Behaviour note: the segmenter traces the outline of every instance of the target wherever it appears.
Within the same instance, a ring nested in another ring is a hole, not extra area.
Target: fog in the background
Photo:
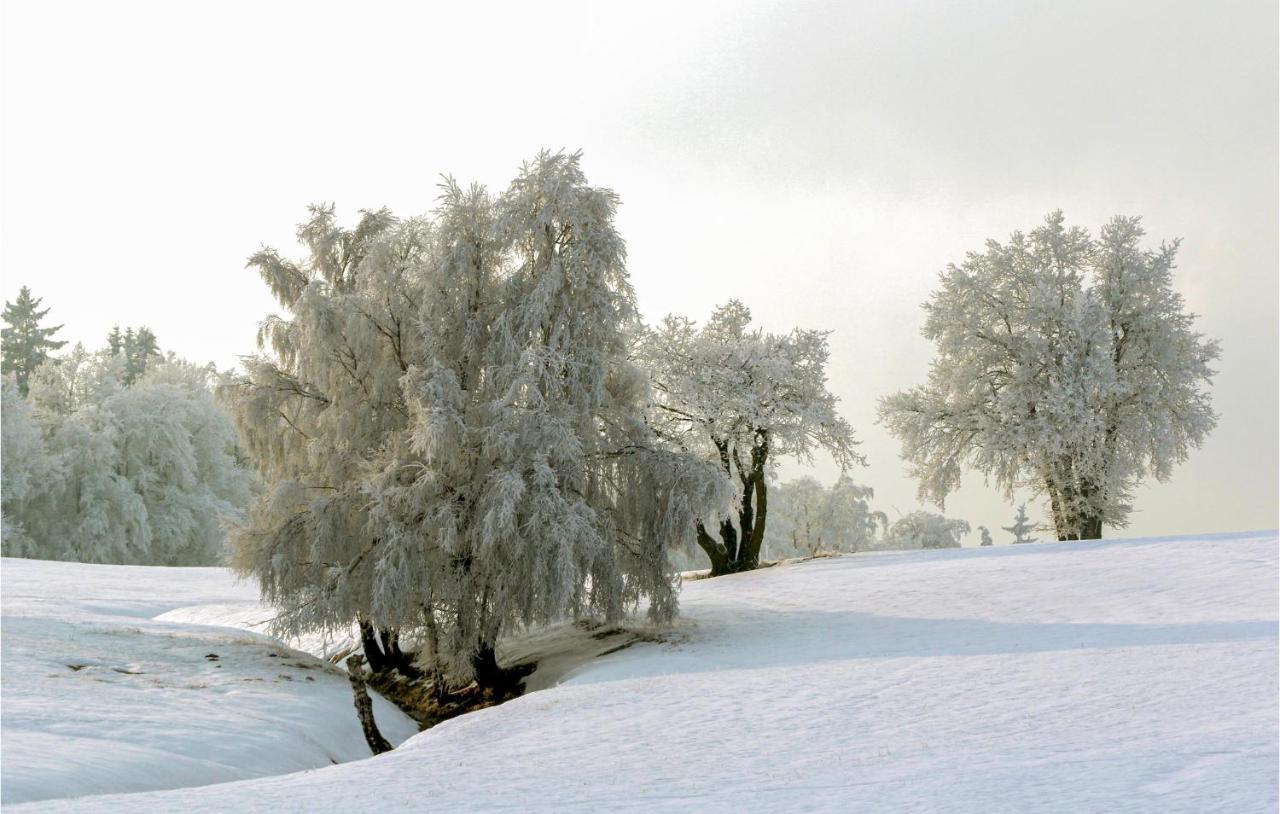
[[[294,253],[292,230],[309,202],[336,201],[345,215],[386,204],[403,215],[430,209],[440,172],[501,187],[540,147],[583,149],[589,179],[619,191],[634,285],[647,318],[675,311],[700,318],[730,296],[744,300],[767,328],[818,327],[832,330],[831,382],[871,462],[855,474],[892,518],[917,506],[894,440],[874,422],[877,398],[923,380],[933,349],[919,334],[923,303],[944,265],[1061,207],[1071,222],[1095,228],[1113,213],[1144,214],[1151,239],[1184,238],[1176,285],[1224,350],[1214,393],[1221,425],[1168,484],[1142,488],[1129,535],[1275,527],[1277,516],[1277,14],[1275,2],[653,3],[483,4],[86,3],[10,0],[3,6],[3,140],[0,251],[4,300],[27,283],[66,327],[60,337],[100,347],[111,324],[151,326],[165,349],[226,367],[252,349],[256,324],[274,305],[243,261],[263,242]],[[997,491],[971,476],[946,513],[993,527],[1010,523],[1013,511]],[[830,462],[818,460],[818,474],[833,478]]]

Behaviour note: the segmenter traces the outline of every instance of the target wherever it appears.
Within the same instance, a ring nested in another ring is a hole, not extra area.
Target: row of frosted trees
[[[258,579],[287,633],[358,626],[372,668],[413,670],[409,641],[439,682],[501,682],[495,646],[512,627],[589,614],[613,620],[642,602],[656,622],[674,615],[678,598],[669,552],[698,546],[717,575],[755,568],[760,560],[770,513],[770,477],[779,458],[829,453],[843,470],[863,461],[826,385],[827,335],[817,330],[772,334],[753,327],[746,307],[730,301],[701,325],[675,316],[650,329],[640,323],[615,222],[616,195],[587,183],[577,155],[543,153],[499,193],[447,180],[431,215],[401,220],[385,210],[364,212],[353,229],[338,225],[332,207],[315,207],[297,233],[306,255],[296,262],[266,248],[250,259],[284,310],[262,323],[259,355],[245,359],[245,373],[220,388],[246,450],[258,462],[265,489],[232,535],[233,565]],[[1123,525],[1132,486],[1146,473],[1163,479],[1214,424],[1205,389],[1217,347],[1195,334],[1170,283],[1175,246],[1143,250],[1137,220],[1117,218],[1095,239],[1053,214],[1042,227],[949,268],[928,308],[927,334],[940,352],[926,385],[883,400],[881,418],[900,438],[923,495],[941,503],[966,467],[983,471],[1008,491],[1026,487],[1046,497],[1060,539],[1098,537],[1102,524]],[[968,525],[921,513],[902,518],[904,535],[962,534]],[[868,535],[885,519],[865,507],[868,493],[847,495],[848,522]],[[792,502],[785,523],[808,523]]]
[[[1,549],[6,556],[123,564],[214,565],[224,559],[227,523],[241,518],[250,497],[253,477],[238,457],[233,426],[213,397],[214,370],[153,352],[127,355],[122,347],[91,353],[78,344],[70,353],[29,367],[21,386],[16,375],[5,377],[0,418],[3,440]]]
[[[397,219],[385,211],[365,212],[352,230],[337,225],[331,207],[314,207],[298,233],[308,255],[298,263],[265,249],[251,259],[288,316],[267,319],[258,339],[268,353],[245,360],[246,375],[221,389],[248,451],[258,460],[267,489],[232,535],[233,565],[258,578],[284,632],[344,628],[357,620],[371,668],[408,665],[401,643],[411,637],[438,680],[502,682],[494,649],[501,634],[512,627],[588,613],[614,620],[643,598],[656,621],[675,613],[677,592],[666,559],[666,546],[693,541],[699,517],[723,517],[733,502],[728,482],[707,459],[664,442],[652,429],[647,376],[631,357],[640,326],[624,262],[626,249],[614,226],[615,194],[586,184],[577,156],[542,154],[500,194],[446,182],[432,218]]]
[[[617,618],[642,603],[654,621],[668,621],[678,608],[674,553],[701,551],[715,576],[754,569],[764,556],[889,547],[957,546],[969,524],[922,511],[889,521],[869,506],[871,491],[844,476],[830,489],[806,480],[772,487],[779,459],[828,454],[844,473],[865,461],[826,384],[827,333],[797,329],[778,335],[753,326],[748,308],[731,300],[701,323],[673,316],[649,328],[639,319],[615,219],[617,196],[586,181],[577,155],[542,153],[501,192],[445,181],[434,212],[410,219],[368,210],[348,229],[329,206],[313,207],[297,234],[305,255],[296,262],[265,248],[249,259],[281,306],[261,324],[258,355],[243,358],[243,373],[219,379],[218,396],[235,429],[209,399],[213,373],[176,362],[149,369],[151,339],[112,334],[110,348],[97,356],[78,350],[56,365],[40,363],[57,344],[34,299],[6,310],[4,436],[4,552],[80,559],[179,563],[211,557],[224,520],[232,520],[231,563],[258,580],[284,634],[357,628],[374,671],[429,669],[435,685],[504,683],[495,644],[510,629],[575,615]],[[1171,282],[1177,243],[1144,249],[1138,219],[1116,217],[1095,237],[1054,213],[1041,226],[948,267],[927,307],[925,334],[938,348],[926,384],[881,400],[880,419],[899,439],[922,496],[941,505],[966,469],[982,472],[1007,493],[1027,489],[1044,499],[1058,539],[1088,539],[1125,523],[1134,486],[1148,474],[1162,480],[1214,427],[1207,389],[1218,347],[1198,334]],[[261,481],[254,497],[240,458],[253,461]],[[106,554],[69,550],[107,536]],[[1008,531],[1028,542],[1024,512]]]

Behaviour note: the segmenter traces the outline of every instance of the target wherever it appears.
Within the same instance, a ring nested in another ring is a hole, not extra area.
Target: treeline
[[[60,327],[41,328],[40,302],[24,287],[16,303],[6,304],[3,399],[0,421],[3,430],[2,543],[4,555],[101,563],[173,565],[213,565],[225,559],[226,524],[241,518],[250,496],[253,473],[240,462],[231,423],[212,396],[217,372],[161,353],[154,335],[146,328],[111,331],[106,348],[92,353],[79,344],[62,356],[49,355],[64,344],[51,338]]]

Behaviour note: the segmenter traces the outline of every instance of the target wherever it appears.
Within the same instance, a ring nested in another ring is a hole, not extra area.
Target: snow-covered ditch
[[[106,566],[4,558],[0,566],[0,795],[3,804],[46,798],[181,787],[287,773],[370,756],[354,712],[349,682],[338,667],[260,634],[209,625],[201,616],[229,625],[228,615],[248,626],[270,619],[251,584],[235,582],[226,569]],[[416,724],[379,696],[374,706],[385,735],[397,744],[417,732]]]
[[[726,811],[1274,811],[1277,806],[1277,601],[1277,534],[1270,533],[859,555],[789,564],[749,574],[689,582],[681,595],[685,622],[662,643],[639,643],[570,670],[552,687],[436,726],[385,755],[312,771],[192,788],[34,803],[16,810],[81,811],[671,810]],[[332,700],[321,699],[319,682],[265,679],[286,671],[252,655],[252,648],[285,652],[279,644],[243,634],[147,620],[180,606],[244,603],[253,594],[214,570],[116,569],[4,561],[4,781],[45,796],[90,793],[93,788],[51,785],[107,771],[86,742],[112,738],[130,771],[161,785],[179,785],[190,760],[220,761],[241,750],[303,750],[303,732],[350,726],[340,741],[361,749],[345,681],[334,675]],[[257,669],[262,682],[212,683],[204,652],[233,653],[238,677]],[[165,686],[146,688],[148,670],[170,674]],[[259,706],[235,693],[264,693]],[[385,730],[395,717],[379,706]]]

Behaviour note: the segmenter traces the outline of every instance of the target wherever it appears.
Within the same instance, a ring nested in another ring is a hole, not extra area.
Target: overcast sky
[[[924,380],[933,349],[920,335],[924,302],[944,265],[1061,207],[1070,222],[1095,228],[1114,213],[1143,214],[1151,239],[1184,238],[1176,284],[1224,350],[1213,394],[1221,425],[1169,482],[1140,489],[1129,535],[1276,527],[1278,390],[1277,15],[1276,2],[998,2],[582,3],[159,3],[8,0],[3,4],[0,247],[3,298],[30,284],[69,339],[99,347],[112,324],[151,326],[165,349],[227,367],[253,348],[255,327],[274,304],[244,261],[263,242],[295,254],[293,230],[309,202],[334,201],[345,214],[386,204],[402,215],[429,211],[441,172],[501,188],[539,147],[582,149],[589,179],[622,195],[621,225],[642,310],[652,320],[672,311],[703,318],[717,302],[739,297],[770,330],[802,326],[832,330],[831,381],[871,463],[854,478],[870,485],[891,517],[918,507],[894,440],[874,422],[877,398]],[[1013,508],[979,477],[970,477],[946,513],[993,527],[1010,524]],[[833,477],[830,461],[818,460],[818,475]]]

